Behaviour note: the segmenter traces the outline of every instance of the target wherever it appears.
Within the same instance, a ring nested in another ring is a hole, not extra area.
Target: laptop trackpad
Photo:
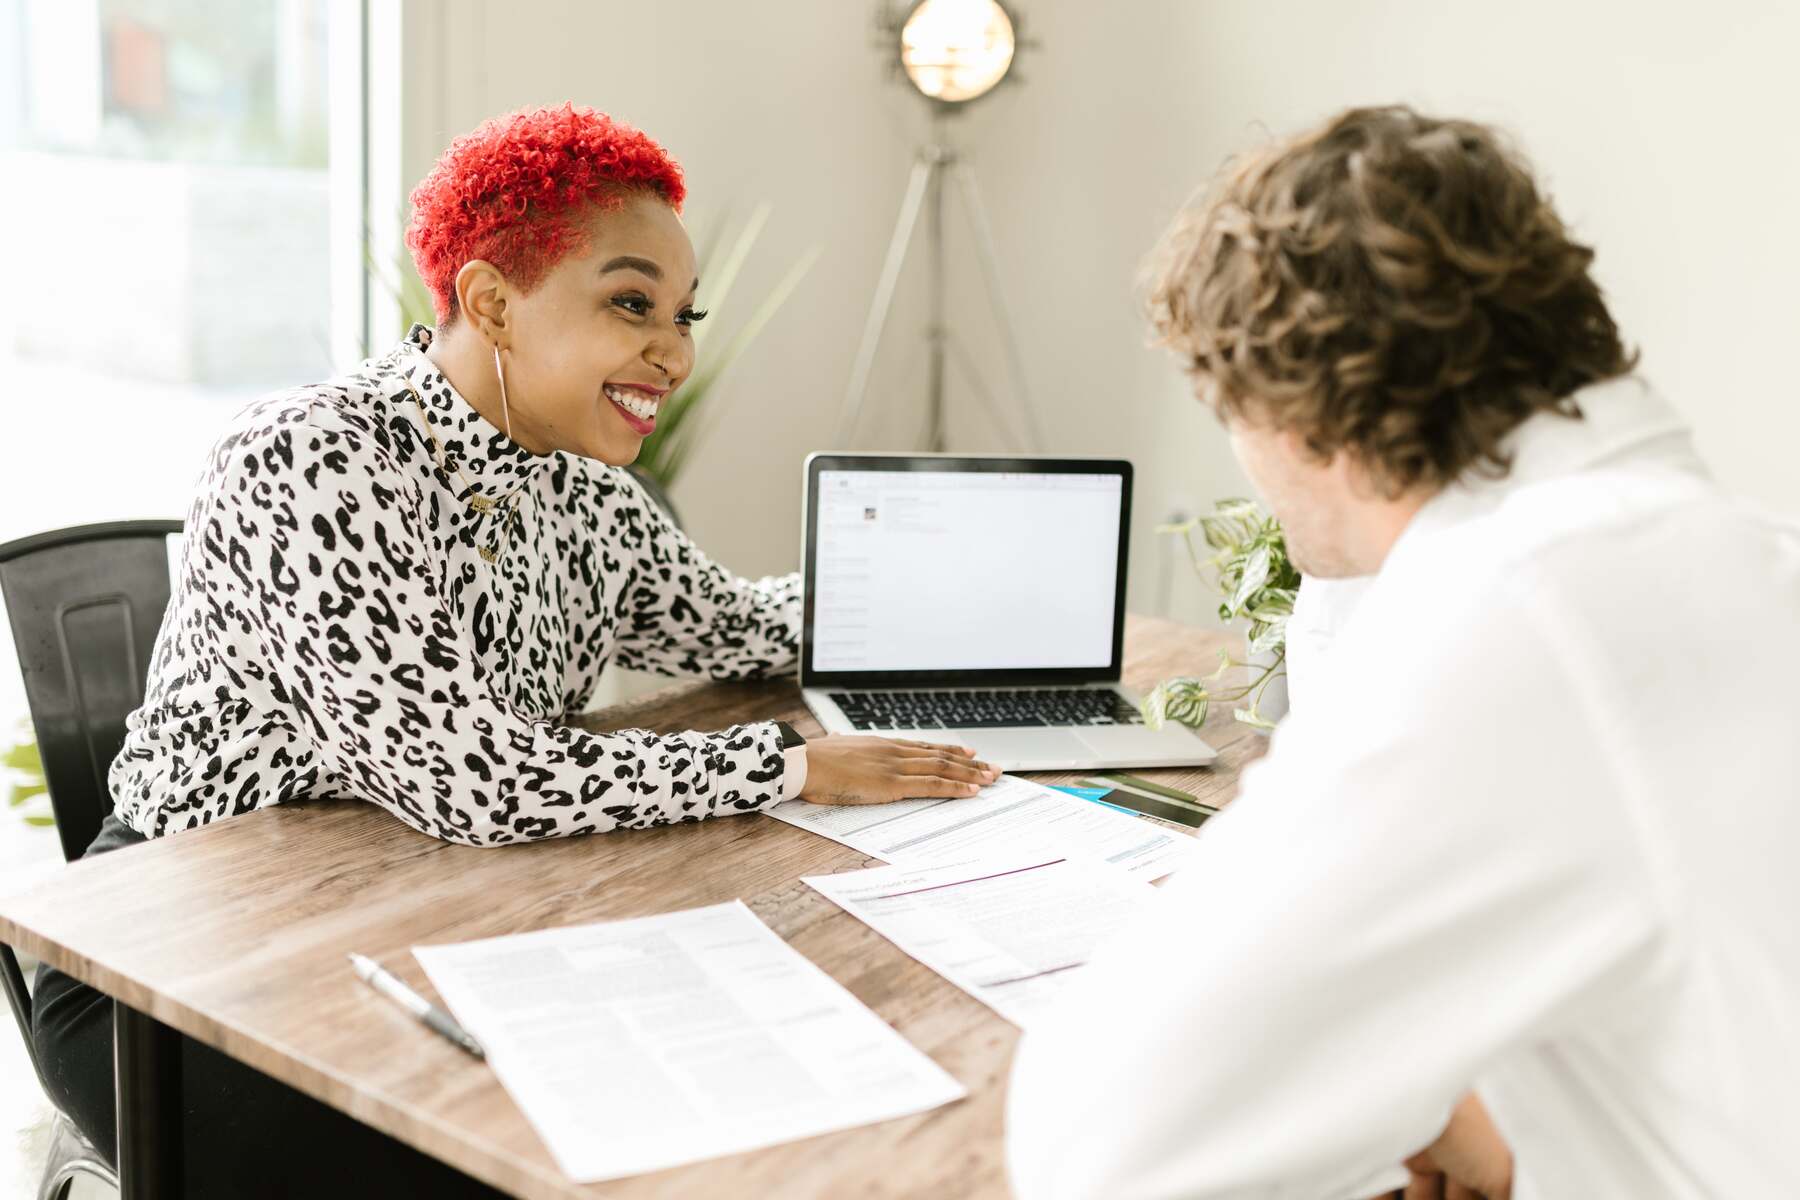
[[[1153,731],[1142,725],[1101,726],[1077,730],[1074,736],[1090,747],[1096,756],[1111,760],[1142,758],[1167,760],[1170,756],[1191,753],[1196,764],[1210,761],[1211,757],[1197,736],[1187,733],[1185,727],[1172,724],[1159,731]]]
[[[1086,749],[1071,730],[1050,728],[983,729],[942,731],[940,740],[954,744],[964,744],[976,750],[979,758],[1005,768],[1017,764],[1065,761],[1086,755]]]

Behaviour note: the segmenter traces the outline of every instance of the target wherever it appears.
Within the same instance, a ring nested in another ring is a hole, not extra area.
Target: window
[[[332,147],[342,110],[341,57],[350,45],[360,103],[360,28],[346,44],[342,22],[361,22],[362,5],[328,0],[0,0],[0,219],[7,230],[11,283],[0,292],[0,540],[94,520],[183,516],[207,449],[236,408],[261,392],[325,378],[350,355],[333,352],[333,278],[342,279],[343,188],[361,189],[361,147]],[[0,744],[7,743],[26,710],[7,630],[0,629]],[[359,239],[348,247],[353,275],[362,270]]]

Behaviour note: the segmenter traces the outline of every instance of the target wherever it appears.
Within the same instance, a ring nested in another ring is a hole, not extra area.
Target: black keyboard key
[[[855,727],[869,729],[919,728],[924,729],[1026,727],[1052,725],[1141,724],[1141,716],[1112,691],[1093,689],[1007,689],[976,692],[932,691],[904,691],[837,693],[830,694]]]

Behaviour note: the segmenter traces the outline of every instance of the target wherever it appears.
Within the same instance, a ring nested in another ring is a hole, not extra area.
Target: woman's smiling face
[[[523,293],[497,282],[504,304],[506,391],[513,439],[534,452],[564,451],[619,466],[634,462],[665,398],[689,376],[694,366],[693,323],[704,315],[693,308],[697,278],[693,246],[675,210],[653,193],[628,195],[620,208],[598,208],[586,219],[587,248],[560,260],[531,291]]]

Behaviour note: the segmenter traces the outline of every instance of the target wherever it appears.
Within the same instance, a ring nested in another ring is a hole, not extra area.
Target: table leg
[[[114,1003],[114,1050],[117,1115],[118,1170],[121,1200],[177,1200],[182,1194],[182,1131],[181,1034],[117,999]]]

